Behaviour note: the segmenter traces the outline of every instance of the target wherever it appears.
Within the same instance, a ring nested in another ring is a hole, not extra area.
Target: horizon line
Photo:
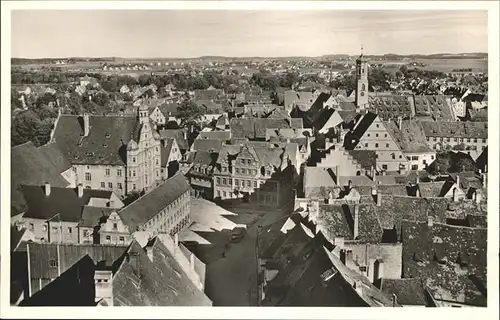
[[[83,59],[87,58],[96,59],[108,59],[112,58],[117,59],[173,59],[177,60],[186,59],[198,59],[210,57],[231,59],[238,58],[236,59],[247,58],[247,59],[254,58],[321,58],[331,56],[354,56],[362,54],[360,53],[349,54],[347,53],[332,53],[330,54],[326,54],[314,56],[301,55],[279,56],[264,56],[260,55],[250,56],[234,56],[212,55],[208,54],[199,56],[173,57],[137,57],[115,56],[78,56],[56,57],[11,57],[11,59],[30,59],[34,60],[49,59]],[[389,55],[406,56],[414,56],[451,55],[457,55],[490,54],[487,52],[459,52],[455,53],[451,52],[418,53],[411,53],[407,54],[399,53],[393,53],[388,53],[372,54],[362,53],[365,56],[385,56]]]

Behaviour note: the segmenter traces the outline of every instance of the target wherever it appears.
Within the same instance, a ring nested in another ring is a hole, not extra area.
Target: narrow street
[[[242,213],[225,217],[236,224],[243,224],[247,225],[247,231],[243,239],[237,243],[230,243],[230,237],[231,231],[227,230],[215,231],[210,234],[206,233],[200,235],[206,239],[212,244],[199,246],[196,253],[203,262],[207,263],[206,276],[205,292],[213,302],[214,306],[256,306],[258,303],[257,286],[257,272],[256,251],[257,229],[257,225],[265,225],[273,222],[287,214],[292,210],[287,210],[275,211],[270,211],[257,214]],[[225,250],[225,257],[222,256]]]

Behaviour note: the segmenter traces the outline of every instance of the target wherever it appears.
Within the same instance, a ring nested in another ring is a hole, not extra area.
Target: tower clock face
[[[360,92],[362,93],[359,95],[364,96],[364,92]]]

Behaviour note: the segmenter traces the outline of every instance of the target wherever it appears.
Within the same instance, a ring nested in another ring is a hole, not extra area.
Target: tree
[[[23,105],[21,99],[21,95],[16,89],[12,88],[11,89],[11,110],[13,110],[17,108],[22,109],[23,107]]]
[[[38,146],[38,141],[37,137],[38,129],[41,123],[40,119],[31,111],[27,111],[17,115],[12,121],[11,136],[11,142],[12,146],[18,145],[26,142],[31,141]]]
[[[204,113],[204,112],[203,108],[191,101],[185,101],[178,107],[179,117],[181,120],[181,124],[185,125],[192,122],[195,122],[201,119]]]
[[[428,168],[428,171],[433,174],[444,174],[448,173],[451,165],[451,163],[448,152],[444,152],[446,153],[437,153],[436,158]]]
[[[453,171],[459,172],[470,171],[475,171],[476,169],[475,163],[474,162],[470,156],[465,157],[464,155],[464,157],[460,157],[457,161]]]

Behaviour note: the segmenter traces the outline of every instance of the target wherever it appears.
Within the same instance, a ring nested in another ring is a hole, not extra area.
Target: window
[[[227,172],[227,167],[223,166],[222,168],[222,172]]]
[[[470,143],[471,141],[470,137],[469,139],[468,137],[467,142]]]
[[[107,235],[106,238],[107,241],[110,241],[111,240],[111,236]]]
[[[220,185],[220,179],[218,176],[216,179],[217,184]]]
[[[129,172],[128,176],[131,177],[132,176],[132,172],[129,168]]]
[[[112,182],[108,182],[108,188],[112,189],[113,187],[113,186]]]
[[[247,180],[247,187],[251,187],[251,181],[249,180]]]
[[[389,143],[386,143],[386,148],[389,148]]]
[[[388,170],[386,169],[388,168],[386,164],[382,165],[382,167],[384,170]]]
[[[88,237],[89,235],[89,234],[88,230],[83,230],[83,235],[84,237]]]
[[[91,181],[91,173],[85,173],[85,180],[87,181]]]
[[[434,136],[433,141],[436,142],[437,140],[436,136],[435,138]]]
[[[74,167],[72,168],[75,173],[77,170],[77,169],[78,168]]]
[[[246,170],[243,168],[242,167],[241,172],[242,174],[246,174]]]
[[[369,134],[368,132],[367,137],[370,137],[370,133]]]
[[[447,142],[450,142],[452,140],[449,138],[447,138]]]
[[[245,159],[241,159],[241,161],[240,161],[243,166],[245,163]]]
[[[376,128],[379,128],[379,124],[376,124]]]
[[[378,148],[379,147],[378,143],[375,143],[375,148]]]
[[[117,223],[113,223],[113,229],[117,229]]]
[[[155,162],[157,166],[158,164],[159,163],[157,157]]]
[[[117,176],[121,177],[122,175],[122,170],[121,169],[117,169]]]
[[[414,164],[413,166],[412,164],[412,170],[418,170],[418,165]]]
[[[119,239],[120,242],[124,242],[125,240],[126,239],[122,236],[120,236]]]
[[[226,191],[223,191],[223,196],[225,199],[227,195]]]
[[[243,180],[241,180],[241,187],[244,187],[245,185],[245,181]]]
[[[236,170],[236,174],[239,174],[240,172],[239,168],[234,169]]]
[[[257,181],[253,181],[253,187],[256,188],[257,188]]]
[[[107,168],[105,170],[105,175],[108,176],[110,175],[110,170],[111,169]]]
[[[55,260],[49,260],[49,266],[52,268],[57,268],[58,266],[58,262]]]
[[[251,165],[252,162],[251,159],[248,159],[247,162],[248,165]]]
[[[133,164],[134,163],[136,162],[136,158],[134,156],[132,159]]]
[[[137,189],[136,188],[136,184],[133,184],[133,190]]]
[[[223,178],[222,180],[222,184],[225,185],[227,184],[227,182],[226,178]]]
[[[68,233],[71,234],[72,232],[72,228],[70,227],[68,227]]]
[[[122,183],[117,183],[117,186],[119,190],[122,190]]]
[[[136,175],[136,170],[134,168],[133,173],[133,177],[137,176]]]
[[[385,135],[384,133],[384,137],[387,137],[387,132]]]
[[[428,164],[427,163],[426,159],[424,159],[423,162],[424,165]]]
[[[478,139],[476,137],[474,140],[474,143],[477,143],[478,141]]]
[[[368,143],[365,143],[365,147],[368,147]]]
[[[396,158],[395,154],[392,154],[392,159],[395,159]]]
[[[399,155],[399,159],[402,159],[402,155]]]
[[[434,160],[434,155],[431,155],[431,160]]]
[[[376,137],[379,137],[379,135],[380,134],[376,133]]]
[[[238,186],[239,186],[239,179],[235,179],[234,182],[235,185]]]
[[[100,184],[101,188],[105,188],[105,182],[101,182]]]
[[[484,146],[482,146],[482,150],[484,151],[486,147]]]
[[[457,142],[458,142],[458,138],[454,138],[454,141]]]

